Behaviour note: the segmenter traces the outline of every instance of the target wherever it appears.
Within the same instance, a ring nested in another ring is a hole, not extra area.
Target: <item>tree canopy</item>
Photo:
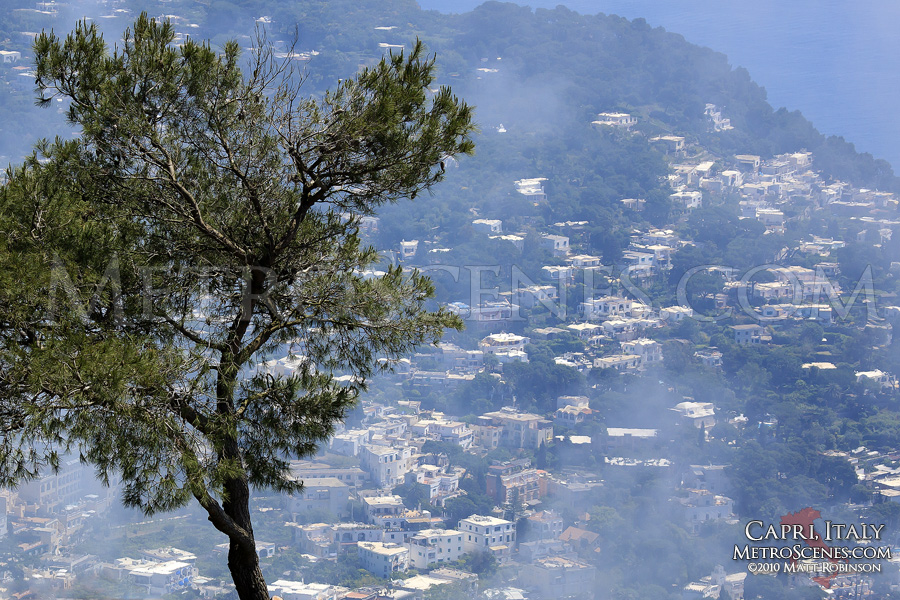
[[[112,51],[94,26],[83,23],[64,39],[45,31],[35,41],[36,76],[42,104],[59,97],[66,103],[69,121],[81,130],[78,139],[41,143],[26,164],[12,170],[0,196],[0,480],[4,486],[30,478],[72,452],[95,466],[102,479],[122,478],[125,502],[149,513],[174,509],[195,498],[230,541],[229,564],[240,598],[269,598],[258,566],[249,507],[250,486],[297,492],[303,484],[291,476],[290,459],[308,455],[331,434],[371,375],[420,344],[437,342],[445,328],[462,325],[454,315],[424,308],[434,288],[426,277],[391,266],[382,277],[367,274],[379,256],[359,241],[358,220],[383,204],[418,195],[443,179],[442,159],[472,150],[472,110],[446,88],[432,92],[434,62],[421,45],[387,57],[318,98],[306,98],[291,58],[259,39],[245,74],[237,42],[228,42],[221,52],[191,39],[176,47],[171,25],[141,16]]]

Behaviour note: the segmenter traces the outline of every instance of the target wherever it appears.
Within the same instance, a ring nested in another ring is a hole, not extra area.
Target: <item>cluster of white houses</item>
[[[305,483],[302,492],[284,498],[296,547],[317,560],[355,551],[363,568],[384,580],[413,569],[433,572],[405,580],[395,599],[421,597],[421,589],[451,581],[471,582],[471,578],[443,568],[470,553],[488,553],[504,563],[514,557],[528,564],[521,581],[544,597],[589,597],[596,571],[572,550],[597,548],[599,534],[564,524],[558,513],[532,510],[549,494],[568,507],[584,509],[603,482],[590,473],[549,473],[525,459],[554,441],[554,429],[572,431],[595,415],[586,396],[559,396],[554,412],[541,415],[506,406],[463,420],[436,411],[424,412],[410,399],[393,406],[363,403],[365,428],[341,430],[329,440],[329,449],[340,461],[307,460],[291,463],[293,475]],[[505,231],[502,219],[476,218],[469,223],[474,233],[523,251],[529,235],[546,253],[539,274],[491,298],[449,303],[447,309],[465,319],[478,334],[469,344],[442,342],[435,351],[395,362],[395,372],[412,386],[452,386],[469,381],[486,368],[496,377],[512,363],[528,363],[531,340],[567,335],[582,341],[584,350],[555,357],[556,364],[611,372],[641,372],[663,361],[663,348],[653,332],[695,316],[691,306],[652,307],[623,293],[620,285],[572,304],[578,308],[554,327],[527,328],[523,315],[541,306],[558,315],[576,281],[615,284],[612,267],[580,247],[588,221],[563,221],[536,231]],[[690,142],[678,135],[661,135],[648,139],[670,157],[669,198],[678,215],[700,208],[711,195],[737,195],[741,218],[758,221],[769,233],[783,233],[789,221],[819,214],[858,221],[861,240],[883,245],[900,226],[889,214],[899,206],[892,194],[825,182],[812,169],[812,154],[804,151],[766,159],[753,155],[687,157]],[[814,236],[787,251],[818,257],[798,265],[772,266],[760,280],[744,279],[727,267],[709,267],[724,283],[711,300],[721,309],[735,296],[755,301],[756,313],[726,330],[740,346],[771,342],[771,325],[787,319],[832,323],[836,313],[828,302],[842,293],[834,280],[840,269],[830,256],[844,241]],[[90,470],[76,460],[66,460],[58,470],[0,494],[0,540],[11,531],[22,553],[54,556],[89,520],[104,513],[113,494],[94,485]],[[429,506],[441,507],[463,495],[464,468],[450,465],[447,456],[424,451],[429,442],[449,443],[480,456],[502,447],[520,457],[488,466],[484,493],[500,507],[518,503],[529,508],[528,525],[535,534],[528,542],[517,538],[517,523],[496,515],[473,515],[448,524],[420,506],[410,508],[391,490],[405,484],[423,485]],[[105,577],[138,585],[149,595],[178,593],[202,580],[194,567],[196,556],[173,549],[160,549],[96,566]],[[722,465],[691,466],[671,504],[682,511],[687,529],[696,531],[703,523],[731,519],[733,505],[722,482]],[[602,443],[606,468],[673,468],[672,462],[660,454],[662,442],[658,429],[609,425],[600,440],[581,435],[558,436],[574,444]],[[616,267],[638,282],[670,272],[678,252],[691,244],[669,228],[635,230]],[[900,466],[862,450],[847,455],[862,481],[886,500],[900,501]],[[684,397],[666,413],[678,424],[704,432],[714,427],[719,417],[715,404]],[[335,586],[279,580],[269,587],[285,599],[328,600],[339,596]],[[515,180],[510,195],[535,205],[548,203],[547,177]],[[436,240],[402,240],[390,251],[406,263],[449,249],[435,247]],[[711,589],[737,590],[737,584],[718,569],[710,579],[685,586],[684,597],[710,597]],[[635,115],[604,111],[591,125],[600,131],[617,130],[625,136],[639,124]],[[857,381],[878,388],[898,388],[896,377],[873,367],[855,374]],[[291,375],[304,360],[287,356],[263,365],[274,375]],[[722,353],[711,347],[690,354],[709,368],[721,367]],[[714,132],[732,127],[718,107],[707,104],[705,113]],[[379,232],[377,217],[345,215],[367,236]],[[646,211],[646,198],[621,198],[621,209],[634,212]],[[0,63],[11,69],[21,58],[18,52],[0,51]],[[261,542],[256,549],[262,558],[274,555],[275,545]],[[836,368],[832,363],[814,362],[802,367],[824,371]],[[350,593],[339,597],[368,600],[377,597]],[[46,576],[70,586],[71,576]],[[497,70],[485,65],[483,75]]]
[[[404,542],[378,541],[358,541],[358,550],[361,566],[380,577],[388,578],[394,573],[403,572],[411,568],[426,570],[443,563],[452,563],[459,560],[465,553],[485,552],[504,560],[508,558],[516,544],[516,532],[514,523],[497,517],[473,515],[459,521],[457,529],[427,529],[411,532]]]

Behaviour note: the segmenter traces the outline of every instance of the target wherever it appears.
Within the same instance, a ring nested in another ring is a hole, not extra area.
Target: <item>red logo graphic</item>
[[[781,517],[781,525],[799,526],[802,527],[802,531],[811,532],[811,535],[807,535],[804,540],[809,547],[822,549],[823,555],[828,556],[831,563],[839,563],[841,559],[833,558],[834,550],[824,542],[822,537],[814,528],[814,521],[822,516],[820,511],[808,507],[794,513],[789,513]],[[833,579],[839,574],[835,572],[825,576],[814,577],[813,580],[825,589],[829,589]],[[795,558],[790,559],[791,564],[797,563]]]

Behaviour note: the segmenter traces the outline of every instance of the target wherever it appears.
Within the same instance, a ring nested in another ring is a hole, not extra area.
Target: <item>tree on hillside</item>
[[[228,562],[240,599],[269,599],[257,557],[250,511],[250,486],[298,493],[302,484],[291,476],[289,460],[311,454],[347,412],[370,376],[422,343],[436,343],[445,328],[462,326],[454,315],[424,309],[433,287],[427,278],[392,267],[381,277],[365,276],[378,256],[358,238],[359,219],[386,203],[416,196],[442,180],[444,157],[472,151],[472,110],[445,88],[431,95],[434,62],[418,44],[407,53],[393,54],[317,99],[304,98],[289,58],[281,62],[272,48],[260,43],[245,75],[236,41],[219,53],[193,40],[176,47],[172,26],[140,16],[122,44],[111,53],[94,25],[81,24],[65,39],[43,32],[34,45],[40,102],[62,98],[80,138],[40,144],[31,160],[10,172],[0,202],[0,485],[14,485],[56,465],[68,452],[93,465],[104,480],[121,477],[125,503],[151,514],[180,507],[195,499],[230,542]]]

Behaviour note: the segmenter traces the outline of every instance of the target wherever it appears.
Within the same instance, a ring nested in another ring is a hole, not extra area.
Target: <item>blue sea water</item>
[[[743,0],[521,0],[516,3],[549,9],[561,4],[583,14],[616,14],[632,19],[642,17],[651,25],[681,34],[690,42],[711,48],[728,55],[730,64],[747,68],[756,82],[765,87],[771,105],[801,111],[823,133],[843,136],[861,151],[886,159],[900,172],[900,29],[900,3],[896,0],[757,0],[750,2]],[[421,7],[446,12],[465,12],[480,4],[480,0],[418,0]]]

